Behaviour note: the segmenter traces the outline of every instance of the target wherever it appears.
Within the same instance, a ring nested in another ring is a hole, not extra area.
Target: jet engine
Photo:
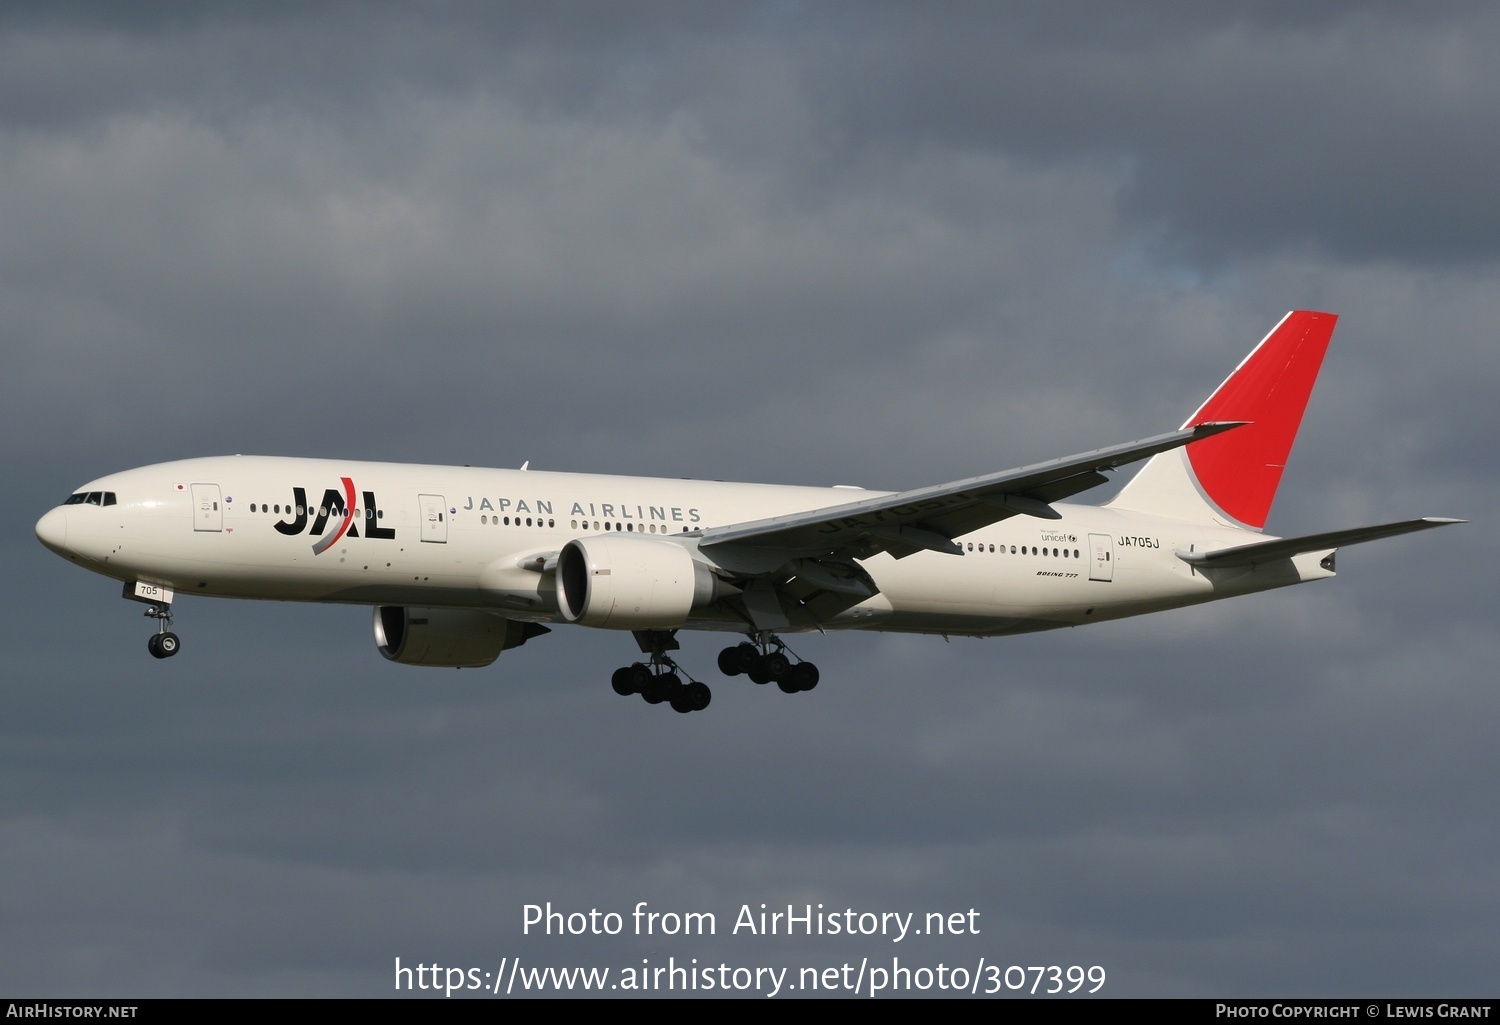
[[[555,570],[560,610],[565,620],[588,626],[618,629],[673,629],[683,626],[690,613],[735,590],[717,578],[706,563],[695,559],[687,547],[675,542],[638,536],[606,535],[571,540],[560,552]]]
[[[480,667],[490,665],[503,650],[520,646],[530,638],[550,631],[538,624],[513,621],[485,611],[466,609],[381,606],[374,608],[374,633],[378,649],[385,658],[402,664],[447,667]]]

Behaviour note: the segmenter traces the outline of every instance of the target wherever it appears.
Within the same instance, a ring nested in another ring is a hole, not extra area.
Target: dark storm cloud
[[[1500,20],[1481,5],[1436,5],[1419,19],[1400,5],[1272,5],[1266,9],[1167,3],[1113,10],[1067,5],[827,5],[752,8],[735,5],[386,6],[336,5],[237,8],[211,4],[113,14],[88,6],[53,19],[29,12],[8,17],[5,121],[40,129],[146,107],[225,122],[253,109],[316,111],[358,121],[400,94],[506,95],[528,114],[636,118],[695,111],[707,145],[749,163],[777,162],[803,189],[843,189],[851,161],[933,145],[1051,163],[1085,156],[1129,167],[1123,209],[1157,231],[1164,252],[1222,261],[1232,254],[1310,246],[1341,258],[1444,264],[1494,256],[1498,212],[1488,184],[1497,161],[1497,79],[1490,60]],[[757,52],[807,98],[802,116],[779,122],[734,96],[746,57]],[[795,156],[775,144],[803,143]]]
[[[46,10],[11,9],[0,16],[7,54],[4,76],[17,86],[0,105],[0,117],[14,125],[32,127],[83,123],[118,112],[153,107],[219,120],[261,105],[318,110],[329,115],[357,116],[393,93],[413,90],[455,95],[490,90],[507,92],[533,110],[576,113],[602,107],[629,107],[642,98],[642,91],[666,86],[699,43],[726,36],[758,20],[750,9],[728,4],[400,4],[394,3],[262,4],[250,9],[222,3],[163,4],[136,8],[80,3]]]
[[[1220,261],[1235,255],[1308,246],[1342,259],[1448,264],[1495,257],[1500,214],[1489,183],[1498,160],[1496,106],[1500,85],[1491,60],[1500,21],[1482,6],[1440,6],[1418,22],[1402,7],[1291,5],[1255,11],[1225,5],[1145,5],[1109,10],[1060,5],[997,9],[991,6],[885,7],[883,18],[846,17],[807,64],[829,128],[855,147],[931,145],[972,148],[1049,162],[1092,156],[1124,161],[1131,168],[1123,207],[1148,230],[1157,225],[1165,252]]]

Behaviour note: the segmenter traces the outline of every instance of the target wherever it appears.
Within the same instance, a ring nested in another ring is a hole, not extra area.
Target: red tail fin
[[[1187,421],[1183,427],[1214,421],[1248,421],[1249,425],[1189,445],[1184,450],[1156,456],[1110,505],[1193,519],[1208,517],[1259,530],[1263,529],[1308,400],[1336,322],[1336,314],[1296,310],[1288,314]]]

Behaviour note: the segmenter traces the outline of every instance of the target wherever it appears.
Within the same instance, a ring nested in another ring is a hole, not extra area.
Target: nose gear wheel
[[[170,605],[153,605],[143,614],[148,618],[155,618],[158,622],[158,632],[148,638],[148,652],[157,659],[164,659],[177,655],[181,645],[178,635],[168,629],[172,621]]]

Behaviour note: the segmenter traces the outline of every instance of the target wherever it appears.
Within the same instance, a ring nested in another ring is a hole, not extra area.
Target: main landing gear
[[[774,634],[761,634],[758,644],[748,641],[722,649],[718,657],[718,667],[726,676],[747,675],[754,683],[762,685],[773,682],[784,692],[788,694],[811,690],[817,686],[821,674],[814,663],[800,660],[793,662],[784,643]]]
[[[648,704],[668,703],[676,712],[683,713],[703,710],[710,704],[712,693],[706,684],[689,679],[686,683],[679,674],[675,663],[668,660],[662,663],[634,663],[616,670],[611,679],[613,690],[622,697],[639,693]]]
[[[635,631],[641,651],[649,655],[649,662],[636,662],[616,670],[610,680],[614,691],[621,696],[639,695],[649,704],[666,703],[680,713],[702,710],[708,706],[712,696],[708,685],[690,678],[666,652],[679,648],[674,631]],[[811,690],[819,683],[819,669],[811,662],[798,660],[775,634],[763,632],[754,640],[724,648],[718,655],[718,667],[727,676],[747,675],[756,684],[776,683],[780,690],[788,694]]]
[[[650,654],[650,663],[637,662],[616,670],[610,680],[614,691],[621,696],[639,694],[649,704],[668,703],[673,710],[684,714],[705,709],[709,705],[712,695],[708,686],[689,677],[684,681],[686,674],[665,652],[679,648],[672,631],[638,631],[636,635],[642,651]]]
[[[171,624],[171,608],[169,603],[164,605],[152,605],[143,615],[158,620],[158,632],[148,639],[148,650],[154,658],[163,659],[174,656],[180,649],[180,638],[168,629]]]

